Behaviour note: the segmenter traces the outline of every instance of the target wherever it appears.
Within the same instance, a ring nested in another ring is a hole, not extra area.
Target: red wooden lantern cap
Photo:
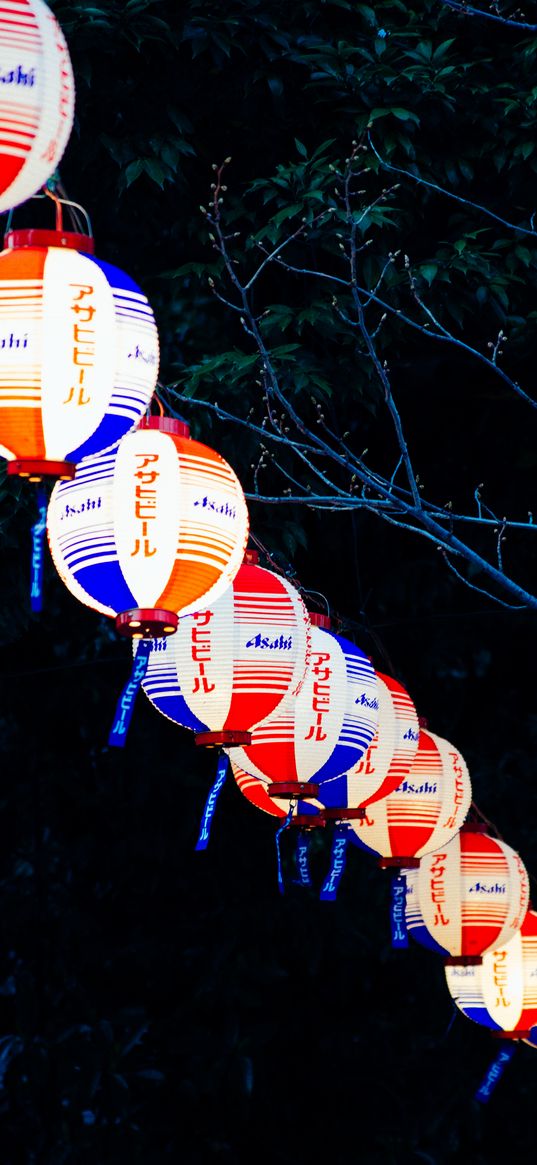
[[[190,434],[190,430],[188,424],[184,421],[175,418],[164,416],[149,416],[141,419],[138,425],[138,430],[157,430],[172,435],[189,438]]]
[[[259,554],[257,550],[253,548],[247,548],[244,554],[243,563],[245,565],[259,565]]]
[[[94,242],[93,237],[85,234],[60,230],[28,228],[30,229],[18,229],[7,232],[4,238],[4,244],[7,249],[15,249],[27,247],[44,248],[54,247],[75,249],[75,250],[94,255]]]
[[[468,966],[481,965],[483,961],[482,955],[461,955],[459,956],[449,956],[444,959],[444,964],[447,966]]]
[[[322,613],[309,611],[309,616],[311,625],[327,630],[330,630],[331,626],[331,621],[330,616]]]
[[[178,628],[178,614],[161,609],[140,609],[134,608],[121,613],[116,616],[115,624],[117,632],[127,638],[161,638],[173,634]]]
[[[267,790],[268,795],[272,797],[290,798],[299,797],[302,799],[309,797],[316,797],[319,792],[319,785],[311,782],[289,781],[284,782],[274,782],[268,785]]]
[[[326,822],[322,819],[321,815],[300,814],[296,814],[291,818],[290,825],[292,826],[305,829],[321,828],[326,826]]]
[[[381,857],[378,861],[378,867],[382,869],[387,868],[418,868],[420,865],[420,859],[416,857],[404,857]]]
[[[75,463],[59,461],[52,461],[27,458],[29,459],[15,459],[7,462],[7,476],[14,475],[27,478],[31,481],[41,481],[44,476],[49,476],[66,480],[71,480],[75,477],[76,467]]]
[[[199,746],[212,747],[220,747],[247,746],[251,744],[251,732],[244,730],[221,729],[219,730],[195,733],[195,744]]]
[[[321,816],[325,821],[332,820],[340,821],[360,819],[363,820],[367,814],[366,808],[362,807],[346,807],[332,808],[326,808],[321,811]]]

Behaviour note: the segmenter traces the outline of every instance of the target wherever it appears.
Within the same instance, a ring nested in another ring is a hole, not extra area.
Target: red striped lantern
[[[189,438],[186,424],[166,417],[149,417],[121,441],[116,452],[81,461],[73,481],[57,483],[52,493],[48,511],[48,534],[52,558],[65,584],[79,600],[101,612],[116,617],[116,627],[121,635],[142,638],[171,634],[177,629],[178,617],[216,599],[230,584],[241,565],[248,533],[248,513],[242,489],[234,471],[217,452]]]
[[[349,823],[350,839],[361,847],[380,856],[379,865],[383,867],[406,867],[417,866],[424,855],[446,845],[462,826],[471,804],[472,794],[467,767],[460,752],[445,740],[421,729],[418,747],[411,768],[397,788],[382,799],[368,806],[363,818]]]
[[[479,825],[463,825],[457,835],[443,847],[421,858],[419,869],[407,870],[406,918],[408,929],[417,941],[444,956],[450,964],[480,963],[485,951],[505,946],[520,928],[528,907],[529,891],[528,875],[520,856],[506,843],[488,835]]]
[[[42,0],[3,0],[0,12],[0,211],[11,209],[36,193],[53,175],[66,147],[72,128],[74,112],[74,86],[71,62],[63,33],[54,15]]]
[[[457,1006],[466,1017],[490,1029],[492,1035],[502,1038],[531,1039],[531,1031],[537,1024],[537,913],[529,908],[520,928],[508,942],[484,953],[481,965],[467,966],[447,966],[445,970],[448,989]]]
[[[176,636],[154,644],[143,686],[144,690],[158,710],[177,723],[197,731],[196,743],[212,746],[250,741],[250,730],[268,717],[280,712],[294,700],[303,682],[309,655],[310,619],[297,589],[284,578],[259,566],[257,552],[248,549],[243,562],[231,584],[212,606],[181,617]]]
[[[327,617],[311,615],[311,655],[304,683],[292,707],[285,714],[268,719],[253,729],[250,745],[237,750],[234,756],[237,765],[266,783],[270,795],[303,799],[317,796],[321,782],[326,778],[345,771],[353,757],[362,755],[374,733],[378,713],[375,672],[365,656],[353,645],[341,646],[337,637],[319,626]],[[365,697],[363,707],[357,708],[357,691]],[[369,717],[369,731],[365,738],[366,711]]]

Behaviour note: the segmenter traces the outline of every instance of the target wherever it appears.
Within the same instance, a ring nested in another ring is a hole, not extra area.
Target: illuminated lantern
[[[36,193],[54,173],[66,147],[72,128],[74,112],[74,86],[71,63],[65,39],[56,19],[43,0],[4,0],[0,12],[0,81],[2,85],[2,102],[0,106],[0,211],[11,209]]]
[[[290,807],[289,798],[282,798],[268,793],[266,784],[257,777],[243,770],[231,759],[231,767],[236,784],[243,796],[258,809],[267,814],[282,820],[288,816]],[[313,800],[303,801],[299,800],[292,803],[292,811],[291,824],[306,828],[324,827],[325,823],[320,812],[320,808]]]
[[[326,616],[311,614],[311,655],[304,683],[293,704],[284,714],[270,718],[253,729],[251,744],[234,752],[234,760],[238,766],[265,782],[271,795],[292,798],[317,797],[322,781],[346,771],[365,751],[374,736],[378,713],[377,689],[375,671],[366,656],[355,645],[323,628],[329,622]]]
[[[298,591],[284,578],[259,566],[256,551],[247,550],[244,561],[231,584],[214,604],[181,618],[176,635],[171,639],[154,642],[143,687],[144,691],[159,711],[174,721],[198,732],[197,743],[211,745],[249,742],[251,728],[293,700],[304,679],[309,651],[309,617]]]
[[[100,612],[114,617],[119,634],[139,638],[172,634],[177,629],[178,617],[214,601],[230,585],[241,563],[248,534],[248,513],[242,489],[233,469],[217,452],[189,438],[186,424],[166,417],[148,417],[121,441],[117,451],[80,462],[74,480],[55,484],[48,510],[48,535],[52,557],[60,576],[77,599]]]
[[[56,230],[15,230],[5,236],[6,249],[0,253],[0,455],[8,459],[8,473],[38,480],[43,476],[72,478],[78,461],[115,447],[122,437],[135,426],[145,413],[156,386],[159,358],[158,335],[152,311],[144,295],[132,279],[117,268],[94,257],[92,237],[62,230],[59,210]]]
[[[416,709],[408,693],[400,683],[392,678],[376,671],[378,711],[378,725],[374,736],[366,751],[348,772],[323,783],[319,797],[325,807],[324,816],[326,820],[344,821],[364,817],[364,807],[370,806],[396,789],[409,771],[417,751],[420,731]]]
[[[395,790],[382,799],[368,805],[363,819],[349,822],[350,840],[360,847],[380,856],[379,865],[383,867],[407,867],[418,866],[423,855],[438,849],[450,841],[462,825],[470,807],[472,794],[467,767],[459,751],[442,738],[422,729],[420,733],[418,748],[409,771]]]
[[[519,855],[503,841],[488,835],[477,824],[464,825],[453,839],[441,848],[422,857],[419,868],[407,870],[406,920],[409,931],[418,942],[444,956],[450,965],[480,963],[482,955],[489,950],[503,947],[519,930],[527,910],[529,893],[528,875]]]
[[[445,970],[448,989],[457,1006],[466,1017],[490,1029],[492,1034],[500,1038],[531,1039],[531,1030],[537,1023],[537,913],[529,908],[520,928],[508,942],[484,953],[481,965],[461,966],[447,966]]]

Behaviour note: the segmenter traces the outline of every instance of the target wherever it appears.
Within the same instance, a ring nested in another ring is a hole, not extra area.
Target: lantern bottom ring
[[[444,959],[444,964],[447,966],[468,966],[481,965],[483,961],[482,955],[461,955],[459,956],[449,956]]]
[[[135,638],[156,638],[165,637],[176,632],[178,624],[178,617],[176,613],[161,609],[134,608],[123,612],[117,615],[115,621],[116,630],[124,637]]]
[[[378,861],[378,868],[418,868],[420,865],[420,859],[416,857],[381,857]]]
[[[251,744],[251,732],[243,730],[220,729],[222,730],[195,733],[195,744],[208,747],[220,747],[247,746]]]
[[[39,481],[46,476],[58,478],[65,480],[71,480],[75,477],[76,466],[73,462],[26,458],[7,461],[7,475],[25,477],[35,481]]]
[[[290,825],[299,828],[309,829],[325,827],[326,823],[320,815],[296,814],[291,818]]]
[[[267,788],[268,795],[284,798],[290,798],[299,797],[302,799],[309,797],[317,797],[319,790],[319,785],[314,783],[308,782],[291,781],[289,782],[274,782],[269,784]]]
[[[531,1037],[531,1029],[529,1030],[491,1030],[490,1035],[495,1038],[500,1039],[512,1039],[510,1040],[527,1039]]]
[[[335,808],[331,807],[322,809],[322,816],[325,821],[333,820],[338,821],[352,820],[359,819],[363,820],[367,814],[365,807],[347,807]]]

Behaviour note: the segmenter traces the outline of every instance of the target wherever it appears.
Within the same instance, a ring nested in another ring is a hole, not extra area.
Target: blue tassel
[[[124,747],[128,730],[132,716],[136,696],[147,670],[149,657],[152,647],[152,639],[140,639],[138,645],[137,651],[134,659],[130,678],[122,693],[117,705],[114,721],[108,739],[109,746],[118,747]]]
[[[490,1066],[486,1075],[480,1086],[474,1095],[474,1099],[483,1104],[488,1102],[492,1093],[504,1071],[507,1065],[513,1057],[516,1050],[516,1044],[512,1043],[502,1049]]]
[[[288,813],[283,823],[278,829],[275,836],[277,859],[277,863],[278,885],[280,894],[285,894],[285,888],[282,869],[280,847],[280,837],[282,833],[290,824],[295,806],[291,803]]]
[[[32,527],[32,543],[31,584],[30,599],[32,611],[38,612],[42,611],[42,590],[44,555],[44,540],[46,528],[47,508],[47,496],[44,488],[38,488],[37,493],[37,503],[39,514],[38,520]]]
[[[345,867],[346,861],[346,853],[348,841],[348,834],[346,826],[337,826],[334,830],[331,857],[331,864],[326,878],[320,892],[320,900],[327,901],[333,901],[336,899],[339,886]]]
[[[405,874],[398,873],[393,876],[391,887],[391,943],[393,949],[407,949],[409,945],[405,908],[407,887]]]
[[[216,778],[210,791],[206,802],[201,824],[199,835],[195,847],[196,851],[205,850],[208,845],[212,820],[214,813],[218,797],[227,777],[228,769],[228,754],[222,753],[219,757],[217,768]]]
[[[298,876],[296,880],[297,883],[304,886],[312,886],[312,882],[308,863],[310,833],[300,829],[297,832],[295,858]]]

